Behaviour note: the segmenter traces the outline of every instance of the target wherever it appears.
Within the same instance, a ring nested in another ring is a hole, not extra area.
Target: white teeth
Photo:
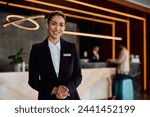
[[[58,32],[54,32],[55,35],[58,35],[60,33]]]

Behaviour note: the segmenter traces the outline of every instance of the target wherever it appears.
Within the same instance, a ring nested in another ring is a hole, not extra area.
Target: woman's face
[[[65,29],[65,21],[63,17],[58,15],[53,16],[52,18],[49,22],[48,27],[48,31],[50,39],[54,40],[58,40],[56,41],[60,40],[60,36],[61,36]]]

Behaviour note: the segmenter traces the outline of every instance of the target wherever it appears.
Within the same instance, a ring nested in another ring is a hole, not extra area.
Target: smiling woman
[[[64,15],[61,11],[54,11],[50,13],[47,24],[48,33],[48,37],[41,43],[33,45],[32,48],[30,55],[29,66],[29,85],[34,89],[38,91],[39,93],[38,99],[43,100],[60,100],[64,99],[71,100],[79,100],[80,98],[77,91],[77,88],[81,82],[82,78],[81,72],[80,61],[76,51],[75,44],[68,42],[61,38],[61,36],[63,33],[66,27],[66,19]]]
[[[51,14],[48,19],[47,25],[49,36],[50,41],[54,43],[55,45],[60,39],[60,37],[63,33],[66,27],[66,19],[62,12],[55,11],[57,12],[52,12],[52,16]]]

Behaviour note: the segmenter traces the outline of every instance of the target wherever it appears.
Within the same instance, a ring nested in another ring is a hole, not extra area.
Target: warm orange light
[[[108,24],[112,24],[112,22],[110,21],[101,20],[93,18],[91,18],[80,16],[75,15],[71,14],[69,14],[65,13],[66,16],[76,18],[85,20],[98,22]],[[8,4],[11,6],[27,9],[37,11],[46,13],[50,13],[51,11],[52,10],[48,10],[34,7],[27,6],[18,4],[10,3]]]
[[[86,6],[96,9],[102,10],[108,12],[109,12],[120,15],[132,18],[140,20],[144,20],[144,18],[142,17],[137,16],[130,14],[117,11],[110,9],[102,7],[95,5],[89,4],[81,1],[75,0],[66,0],[66,1],[78,4],[85,6]]]
[[[39,8],[32,7],[23,5],[11,3],[7,4],[10,6],[19,7],[17,8],[22,8],[26,9],[33,10],[41,12],[50,13],[50,10],[43,9]]]
[[[64,34],[74,35],[83,36],[91,37],[98,38],[106,39],[117,40],[122,40],[122,38],[120,37],[109,36],[103,35],[94,34],[86,33],[76,32],[64,31]]]
[[[129,56],[130,54],[130,21],[128,19],[127,24],[127,48],[129,52]]]
[[[112,40],[112,58],[115,59],[115,53],[116,55],[115,50],[115,40]],[[115,21],[112,26],[112,36],[116,37],[115,36]]]
[[[146,91],[147,85],[147,78],[146,80],[147,76],[147,48],[146,50],[147,46],[146,42],[147,44],[146,37],[146,19],[144,19],[143,24],[143,30],[144,28],[143,33],[144,37],[143,42],[143,49],[144,53],[143,51],[144,61],[144,91]]]
[[[0,4],[7,4],[7,2],[0,1]]]
[[[43,5],[47,6],[56,7],[54,8],[59,8],[67,10],[76,12],[86,14],[93,16],[97,16],[97,17],[109,19],[123,22],[126,22],[126,20],[120,18],[109,16],[104,15],[92,12],[81,10],[77,9],[64,6],[50,3],[41,1],[31,0],[26,0],[26,1],[34,3]]]
[[[44,15],[40,15],[36,16],[26,17],[18,15],[9,15],[6,17],[6,21],[9,23],[6,23],[2,26],[4,27],[8,27],[6,26],[12,25],[19,28],[27,30],[35,30],[39,29],[40,26],[39,25],[34,19],[41,18],[45,18],[45,16]],[[21,24],[20,23],[25,21],[28,21],[35,25],[35,27],[31,27],[21,26]],[[21,18],[19,20],[13,21],[11,23],[10,18]]]

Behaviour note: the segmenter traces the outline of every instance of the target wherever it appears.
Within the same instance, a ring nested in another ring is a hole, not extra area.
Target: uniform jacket
[[[48,39],[46,39],[41,43],[33,45],[30,53],[29,68],[29,80],[28,82],[31,87],[39,92],[38,99],[43,100],[55,100],[57,99],[55,95],[51,95],[51,94],[53,87],[56,87],[60,85],[64,85],[68,87],[70,96],[65,99],[72,100],[80,100],[77,90],[78,85],[81,83],[82,78],[80,64],[80,60],[77,53],[75,46],[75,44],[67,42],[66,41],[62,39],[60,40],[61,48],[60,57],[60,61],[59,76],[57,77],[52,61],[52,59],[48,45]]]

